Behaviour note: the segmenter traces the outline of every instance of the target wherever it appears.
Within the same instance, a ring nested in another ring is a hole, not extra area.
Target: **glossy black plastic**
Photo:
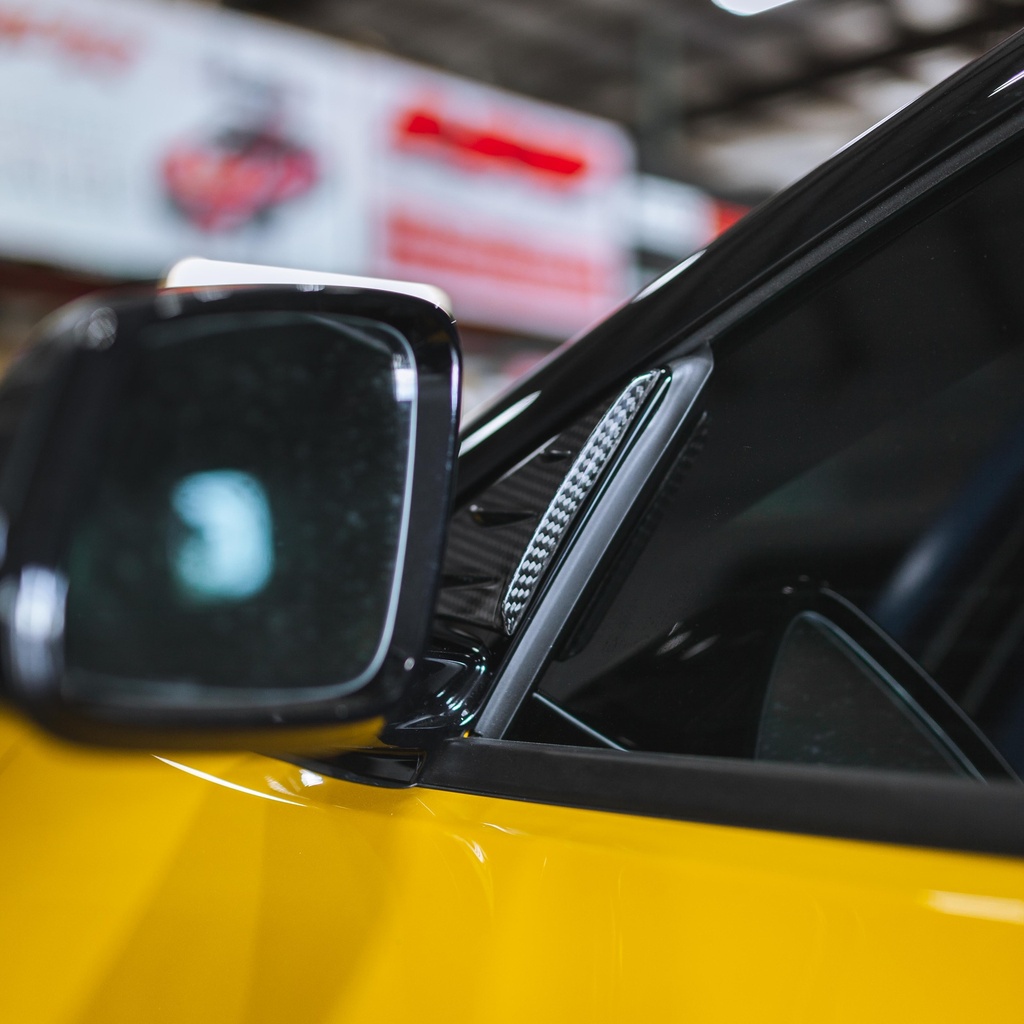
[[[458,415],[458,346],[451,316],[422,299],[383,291],[277,286],[194,290],[177,289],[145,294],[96,296],[67,307],[43,326],[43,333],[0,390],[0,440],[9,446],[0,481],[0,502],[9,524],[1,584],[19,579],[24,569],[59,571],[78,510],[78,501],[97,456],[91,427],[104,403],[115,403],[121,386],[119,353],[138,345],[140,332],[155,325],[226,314],[254,316],[283,313],[344,315],[382,324],[400,333],[410,347],[418,381],[405,546],[390,642],[378,671],[353,693],[325,685],[323,695],[290,700],[284,690],[279,701],[236,701],[231,707],[191,706],[186,700],[173,707],[150,708],[70,696],[59,672],[30,682],[11,670],[10,608],[5,609],[5,686],[15,701],[51,729],[76,738],[123,745],[192,745],[257,744],[272,731],[328,726],[374,719],[392,709],[417,679],[438,579],[453,474],[455,429]]]
[[[571,422],[583,410],[634,374],[662,359],[706,343],[809,270],[885,220],[896,210],[943,183],[983,152],[992,149],[1024,127],[1024,80],[1014,79],[1024,67],[1024,34],[1017,34],[847,147],[806,177],[749,214],[676,275],[666,275],[659,287],[648,287],[593,328],[578,337],[468,425],[465,438],[482,437],[459,461],[458,500],[461,504]],[[508,421],[499,429],[487,431],[499,417]]]
[[[1016,856],[1024,856],[1024,822],[1020,786],[1007,783],[980,785],[974,780],[874,771],[841,771],[828,767],[621,751],[578,745],[567,746],[473,737],[447,740],[427,761],[419,777],[420,786],[499,798],[649,817],[898,844]]]

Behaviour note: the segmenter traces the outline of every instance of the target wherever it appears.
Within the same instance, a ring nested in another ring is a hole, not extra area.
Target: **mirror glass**
[[[101,455],[69,539],[64,664],[67,689],[92,698],[115,689],[118,702],[144,705],[273,703],[284,690],[292,702],[307,687],[311,698],[352,692],[373,677],[390,642],[405,535],[417,380],[411,349],[399,333],[384,325],[351,317],[283,312],[200,316],[148,327],[128,359],[118,402],[106,418]]]

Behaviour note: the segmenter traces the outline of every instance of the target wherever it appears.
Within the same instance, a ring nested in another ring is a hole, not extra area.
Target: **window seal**
[[[636,752],[470,737],[448,740],[429,756],[418,784],[426,788],[564,807],[731,827],[1015,857],[1024,856],[1024,788],[1004,781],[987,785],[968,780],[881,771]]]

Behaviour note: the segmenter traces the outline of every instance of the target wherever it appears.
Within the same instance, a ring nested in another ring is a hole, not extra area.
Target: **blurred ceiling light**
[[[691,157],[703,180],[714,181],[719,189],[739,194],[766,195],[781,188],[807,173],[849,140],[849,133],[843,130],[828,132],[792,130],[755,130],[737,128],[731,137],[719,137],[713,141],[697,138],[691,139]]]
[[[967,20],[970,16],[974,7],[972,0],[896,0],[896,7],[903,22],[915,29],[923,31],[938,31],[951,28]]]
[[[843,92],[848,100],[863,112],[863,116],[873,121],[890,114],[916,99],[924,90],[920,81],[915,78],[909,79],[890,75],[878,70],[872,69],[847,77],[843,82]]]
[[[830,96],[809,94],[800,98],[799,102],[790,101],[779,105],[775,112],[775,120],[781,131],[792,130],[811,133],[815,132],[832,136],[845,135],[850,138],[865,129],[866,115],[837,94]]]
[[[973,55],[969,50],[959,47],[948,47],[929,51],[906,58],[905,64],[916,80],[926,88],[936,85],[958,70],[971,60]]]
[[[813,11],[814,16],[808,27],[817,44],[833,57],[852,57],[883,49],[896,41],[896,31],[889,9],[876,5],[856,2],[817,8]]]
[[[743,40],[736,47],[735,58],[743,67],[759,74],[780,77],[799,74],[802,66],[802,56],[785,33],[771,34],[769,29],[752,38]]]
[[[718,7],[734,15],[745,16],[755,15],[791,2],[793,0],[712,0]]]

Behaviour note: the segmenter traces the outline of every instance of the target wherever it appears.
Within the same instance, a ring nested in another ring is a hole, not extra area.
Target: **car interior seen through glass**
[[[735,328],[715,345],[715,367],[695,412],[702,425],[649,516],[646,536],[619,557],[563,642],[509,736],[687,754],[843,763],[918,771],[952,771],[946,752],[921,747],[916,754],[893,750],[923,729],[892,726],[875,744],[853,743],[842,731],[858,727],[847,700],[834,693],[806,719],[807,737],[764,723],[772,708],[769,680],[780,670],[780,645],[805,596],[827,590],[853,605],[943,689],[941,698],[974,722],[1016,774],[1024,774],[1024,301],[1018,270],[1024,263],[1024,164],[1005,163],[914,223],[879,230],[869,248],[826,268],[775,302],[773,310]],[[887,682],[893,716],[905,687],[895,677]],[[887,701],[872,689],[867,673],[859,700]],[[820,688],[822,673],[802,671],[803,686]],[[858,748],[853,763],[834,752]]]

